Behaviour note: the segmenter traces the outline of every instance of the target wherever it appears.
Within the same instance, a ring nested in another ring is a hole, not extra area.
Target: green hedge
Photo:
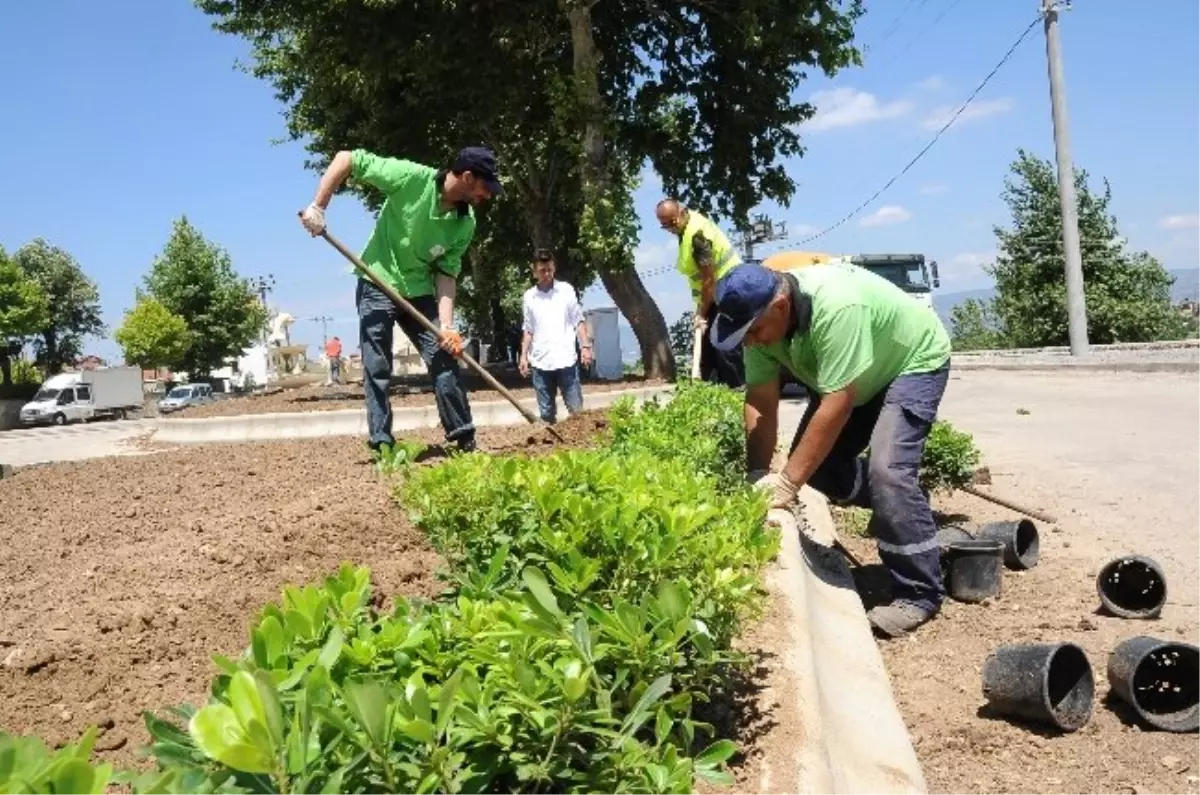
[[[400,601],[389,614],[372,609],[368,569],[345,565],[321,584],[286,588],[281,601],[261,611],[245,653],[237,661],[221,659],[208,705],[147,717],[157,771],[115,777],[137,792],[435,791],[690,792],[696,776],[728,782],[722,765],[737,749],[695,718],[693,710],[739,659],[730,649],[742,623],[762,606],[761,569],[778,551],[778,532],[764,530],[765,498],[724,471],[742,466],[732,434],[725,429],[737,396],[716,387],[683,388],[678,405],[615,408],[611,444],[596,451],[563,451],[537,459],[464,454],[432,468],[396,462],[397,496],[448,561],[450,588],[436,603]]]

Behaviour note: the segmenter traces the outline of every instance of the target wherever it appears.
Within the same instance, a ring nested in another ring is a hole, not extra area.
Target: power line
[[[880,48],[899,28],[903,18],[915,0],[907,0],[905,5],[885,30],[880,39],[875,43],[873,47],[867,48],[867,52]],[[915,10],[918,10],[928,2],[928,0],[921,0],[920,6]]]
[[[1043,17],[1040,13],[1024,30],[1000,60],[943,126],[935,134],[932,138],[906,165],[871,196],[852,211],[832,225],[809,237],[800,241],[800,246],[819,238],[840,227],[872,203],[915,165],[934,145],[940,138],[955,122],[1003,66],[1038,23],[1042,21]]]
[[[963,1],[961,0],[954,0],[950,4],[941,11],[931,22],[931,23],[921,30],[919,34],[908,41],[902,49],[885,59],[885,63],[889,62],[894,58],[898,58],[906,53],[912,46],[915,42],[923,39],[952,11]]]

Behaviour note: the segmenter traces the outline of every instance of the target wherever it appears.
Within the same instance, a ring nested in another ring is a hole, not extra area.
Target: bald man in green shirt
[[[717,317],[712,327],[712,342],[720,350],[743,343],[747,388],[745,403],[748,472],[766,474],[776,446],[781,368],[786,368],[808,388],[811,396],[782,471],[761,478],[774,507],[787,507],[806,483],[836,502],[870,508],[880,556],[891,576],[893,602],[873,608],[867,615],[876,631],[893,638],[912,631],[938,613],[943,597],[938,544],[931,508],[917,480],[925,442],[936,416],[949,375],[950,339],[938,316],[888,281],[845,260],[776,272],[756,264],[744,264],[721,279],[716,290]],[[869,447],[869,458],[859,457]]]
[[[323,176],[313,201],[301,216],[302,225],[315,236],[325,230],[325,211],[334,193],[349,176],[378,189],[386,196],[375,226],[361,258],[374,274],[405,298],[441,331],[436,336],[403,311],[367,279],[360,278],[356,292],[369,431],[369,445],[374,449],[394,442],[388,389],[392,373],[393,328],[396,323],[418,348],[434,382],[435,399],[446,438],[465,451],[475,450],[475,431],[467,395],[460,382],[456,358],[462,354],[463,340],[453,325],[454,298],[464,252],[474,237],[475,221],[473,208],[502,193],[493,152],[481,146],[462,149],[451,168],[437,169],[408,160],[381,156],[363,149],[338,152]]]

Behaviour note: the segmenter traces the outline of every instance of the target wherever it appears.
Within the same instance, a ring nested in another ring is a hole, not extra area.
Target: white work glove
[[[324,210],[320,206],[315,203],[311,203],[301,214],[301,223],[314,237],[324,233],[326,226]]]
[[[693,317],[693,331],[698,330],[702,332],[706,329],[707,323],[704,316],[697,313]]]
[[[784,476],[782,472],[777,472],[769,475],[756,482],[755,487],[762,490],[768,494],[770,500],[769,509],[788,509],[795,500],[800,489]]]

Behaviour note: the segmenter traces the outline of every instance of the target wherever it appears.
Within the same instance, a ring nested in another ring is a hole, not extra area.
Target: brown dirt
[[[53,743],[75,739],[91,723],[109,727],[97,745],[103,756],[122,766],[136,763],[135,750],[148,741],[140,711],[186,702],[203,703],[214,670],[210,654],[238,655],[248,644],[248,626],[262,605],[279,598],[283,584],[317,581],[346,560],[371,566],[377,593],[433,596],[442,589],[433,574],[440,560],[417,531],[408,525],[375,474],[360,439],[319,440],[191,447],[150,455],[54,464],[27,470],[0,482],[0,729],[36,734]]]
[[[795,791],[798,770],[795,751],[803,742],[803,730],[796,715],[794,684],[780,650],[788,647],[790,621],[789,608],[783,599],[773,595],[761,620],[750,626],[735,643],[735,648],[749,656],[749,666],[734,678],[727,692],[712,693],[712,704],[698,707],[698,719],[713,723],[719,737],[733,739],[740,749],[729,761],[728,771],[735,779],[731,786],[722,788],[698,780],[696,791],[702,795],[709,793],[786,793]]]
[[[196,418],[253,414],[343,410],[364,408],[363,387],[359,384],[332,386],[312,385],[270,392],[266,394],[223,398],[209,404],[185,409],[165,416],[171,418]],[[391,404],[395,409],[434,404],[434,395],[427,379],[405,378],[392,386]],[[630,376],[621,381],[585,382],[583,386],[584,394],[659,385],[665,382]],[[500,393],[490,388],[477,376],[464,374],[463,379],[472,402],[501,401],[505,399]],[[496,376],[502,385],[520,399],[534,398],[535,394],[528,381],[514,372]]]
[[[0,730],[40,735],[53,745],[73,740],[90,724],[107,728],[97,746],[101,757],[123,766],[138,764],[136,750],[149,741],[140,712],[183,703],[203,703],[214,670],[210,654],[237,655],[248,645],[249,623],[266,602],[278,599],[284,584],[318,581],[345,560],[370,566],[377,595],[434,596],[442,589],[434,574],[441,561],[391,500],[385,483],[376,475],[362,439],[341,437],[298,441],[171,447],[142,442],[149,455],[41,465],[0,483],[0,683]],[[562,446],[543,428],[519,426],[479,429],[481,451],[540,454]],[[607,424],[603,412],[589,410],[554,426],[572,448],[590,446]],[[432,445],[423,459],[431,463],[443,457],[441,429],[426,429],[405,436]]]
[[[1121,641],[1139,634],[1196,643],[1199,628],[1188,617],[1193,604],[1168,604],[1160,620],[1129,621],[1100,614],[1095,588],[1096,568],[1089,558],[1077,557],[1061,528],[1039,525],[1042,555],[1038,566],[1026,572],[1005,571],[1000,597],[979,605],[947,601],[940,615],[910,638],[880,644],[900,710],[908,726],[932,792],[1197,792],[1198,747],[1195,734],[1178,735],[1141,728],[1120,702],[1112,702],[1106,677],[1107,655]],[[981,691],[981,670],[986,656],[1003,643],[1074,642],[1086,650],[1096,679],[1096,704],[1089,724],[1074,734],[1058,734],[1045,728],[989,715]],[[865,565],[855,573],[861,595],[869,608],[886,598],[887,582],[872,540],[842,533],[842,540]],[[962,493],[934,501],[941,518],[970,523],[1014,518],[1012,513]],[[1195,587],[1176,590],[1185,600],[1195,599]]]

